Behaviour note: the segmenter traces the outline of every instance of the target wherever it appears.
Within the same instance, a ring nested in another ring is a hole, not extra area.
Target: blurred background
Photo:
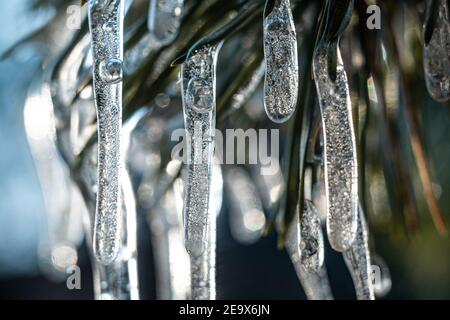
[[[34,47],[28,51],[23,49],[0,61],[0,299],[92,299],[94,295],[90,258],[85,240],[80,239],[78,254],[68,253],[68,259],[75,259],[82,270],[81,290],[68,290],[64,277],[53,277],[39,259],[39,244],[47,229],[44,200],[24,127],[24,107],[28,89],[33,79],[33,75],[41,66],[41,58]],[[440,236],[428,215],[424,199],[417,196],[419,229],[413,236],[406,236],[401,232],[392,232],[387,218],[391,213],[386,195],[387,189],[374,178],[370,188],[379,188],[376,194],[380,194],[371,204],[377,208],[370,210],[369,221],[374,223],[374,227],[370,229],[379,255],[384,259],[390,271],[393,288],[383,299],[450,299],[450,240],[448,236]],[[229,228],[230,208],[225,193],[222,209],[218,218],[217,255],[217,298],[222,299],[304,299],[305,295],[286,252],[277,248],[277,236],[273,233],[254,243],[243,244],[235,240]],[[434,102],[422,87],[420,128],[433,177],[434,191],[445,217],[450,218],[450,105]],[[4,52],[14,44],[47,23],[55,15],[55,10],[48,6],[31,10],[31,1],[26,0],[0,1],[0,53]],[[139,281],[142,299],[156,299],[156,288],[154,259],[150,230],[144,215],[138,215],[138,231]],[[334,295],[339,299],[353,299],[355,294],[350,276],[340,255],[332,250],[327,243],[325,260]],[[376,140],[369,139],[367,143],[377,144]],[[407,137],[401,135],[400,139],[406,141]],[[405,164],[412,159],[410,155]],[[258,104],[257,100],[249,103]]]

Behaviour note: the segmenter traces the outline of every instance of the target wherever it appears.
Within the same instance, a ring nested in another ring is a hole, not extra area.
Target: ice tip
[[[105,266],[109,265],[115,262],[119,254],[120,248],[120,244],[116,243],[112,245],[108,245],[102,244],[102,241],[97,240],[94,236],[94,239],[93,244],[94,242],[93,250],[95,259],[101,264]]]
[[[115,262],[118,256],[118,251],[120,250],[114,250],[114,252],[110,253],[104,253],[94,249],[94,255],[97,261],[98,262],[103,265],[106,266],[111,264]]]
[[[352,246],[355,241],[356,237],[356,229],[355,232],[350,232],[347,236],[343,236],[344,231],[336,232],[330,231],[328,227],[327,229],[328,239],[331,247],[336,251],[340,252],[344,252],[349,250]]]
[[[202,255],[206,250],[206,241],[205,241],[200,237],[186,235],[185,240],[185,246],[186,250],[190,256],[194,257],[198,257]]]
[[[274,113],[276,114],[267,111],[266,113],[268,118],[273,122],[278,124],[282,124],[287,122],[292,116],[294,112],[291,112],[287,114],[282,114]]]

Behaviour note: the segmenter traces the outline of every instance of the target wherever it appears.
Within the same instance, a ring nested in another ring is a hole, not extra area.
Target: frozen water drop
[[[298,68],[297,45],[296,33],[291,10],[289,0],[276,0],[273,10],[264,18],[264,51],[266,71],[265,70],[264,93],[264,104],[267,115],[273,121],[279,123],[287,121],[295,111],[298,91]]]
[[[120,82],[122,79],[123,75],[122,60],[113,58],[107,61],[102,61],[100,65],[100,73],[102,77],[103,80],[108,83],[113,84]]]
[[[327,230],[330,243],[334,249],[341,252],[350,248],[356,236],[358,208],[358,188],[357,165],[355,135],[353,125],[351,105],[347,78],[338,46],[336,45],[337,64],[336,81],[331,80],[328,71],[329,52],[331,52],[326,44],[320,44],[316,50],[313,62],[313,71],[321,109],[324,144],[325,190],[327,206]]]
[[[435,23],[431,35],[431,39],[424,39],[429,43],[425,43],[424,52],[424,64],[426,85],[430,94],[436,101],[445,102],[450,99],[450,13],[449,2],[446,0],[436,0],[437,4],[436,10],[438,10]],[[427,33],[424,34],[427,38]],[[431,7],[427,9],[430,11]]]

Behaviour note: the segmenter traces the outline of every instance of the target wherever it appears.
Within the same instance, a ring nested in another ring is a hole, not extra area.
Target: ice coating
[[[88,13],[93,59],[93,81],[95,104],[97,110],[98,144],[98,189],[94,228],[94,237],[93,244],[95,256],[100,263],[107,265],[113,262],[117,257],[120,247],[121,230],[120,189],[121,137],[122,115],[122,76],[123,44],[123,24],[124,2],[119,0],[90,0]]]
[[[185,234],[185,242],[187,250],[191,255],[201,255],[206,247],[208,236],[210,199],[209,195],[214,146],[215,112],[215,68],[217,47],[203,47],[188,58],[182,67],[182,84],[184,119],[187,138],[187,177],[185,183],[185,204],[184,208]]]
[[[359,300],[374,300],[374,289],[372,281],[372,271],[368,241],[367,227],[363,211],[360,208],[357,227],[358,226],[356,238],[350,249],[343,253],[344,259],[352,277],[355,287],[357,298]]]
[[[264,104],[267,115],[273,121],[279,123],[287,121],[292,115],[295,110],[297,100],[298,88],[298,68],[297,45],[296,33],[290,6],[289,0],[276,0],[273,10],[264,18],[264,51],[266,71],[265,70],[264,93]]]
[[[431,96],[436,100],[440,102],[447,102],[450,98],[450,11],[448,0],[436,0],[438,3],[438,14],[436,18],[436,22],[429,42],[425,44],[424,51],[424,61],[425,77],[427,88]]]
[[[337,61],[336,80],[333,82],[328,73],[328,56],[329,52],[327,44],[321,44],[316,50],[313,62],[313,69],[317,92],[318,93],[322,118],[322,124],[324,140],[324,153],[325,185],[327,208],[327,226],[328,238],[332,247],[336,250],[341,252],[350,248],[355,238],[357,226],[358,204],[358,192],[357,159],[355,137],[353,125],[351,105],[347,78],[338,46],[336,46]]]
[[[187,138],[187,154],[186,177],[184,187],[184,206],[183,210],[185,234],[185,245],[191,259],[191,273],[192,299],[215,299],[215,291],[214,273],[215,267],[215,218],[214,205],[211,201],[211,187],[214,146],[215,112],[215,87],[216,79],[215,70],[218,51],[221,45],[213,46],[205,46],[195,52],[183,63],[181,72],[182,78],[182,89],[184,120]]]
[[[313,221],[313,226],[303,227],[299,222],[299,216],[296,214],[289,230],[286,244],[286,248],[293,264],[298,277],[304,289],[305,293],[310,300],[332,300],[333,298],[325,266],[323,263],[323,257],[324,253],[322,229],[320,227],[320,221],[317,225],[318,219],[315,208],[309,200],[306,199],[302,221],[306,222]],[[305,249],[307,256],[303,258],[304,252],[300,249],[303,247],[314,247],[318,250],[313,250]],[[321,243],[323,245],[315,245]]]

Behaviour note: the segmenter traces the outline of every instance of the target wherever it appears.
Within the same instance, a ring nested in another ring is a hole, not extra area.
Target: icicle
[[[264,103],[266,112],[269,118],[273,121],[279,123],[285,122],[291,117],[295,110],[297,100],[298,88],[298,69],[297,46],[296,33],[291,11],[289,0],[275,0],[274,6],[270,12],[265,12],[264,25],[264,52],[266,69],[264,87]]]
[[[137,264],[137,236],[136,211],[135,196],[133,192],[131,182],[125,169],[122,169],[122,205],[121,207],[123,219],[123,227],[121,245],[117,258],[112,264],[105,266],[97,264],[98,280],[96,293],[97,299],[106,300],[139,300],[139,288]]]
[[[316,86],[320,101],[324,140],[324,159],[327,206],[327,230],[330,243],[335,250],[342,251],[349,249],[355,238],[357,226],[358,204],[358,187],[355,136],[353,127],[352,114],[348,83],[338,45],[339,44],[321,44],[316,50],[313,62],[313,69]],[[336,78],[334,82],[330,77],[328,64],[331,59],[330,54],[336,54]]]
[[[80,81],[85,81],[85,76],[92,76],[91,65],[87,62],[91,62],[88,56],[89,54],[93,56],[89,49],[90,47],[90,38],[89,34],[84,35],[72,49],[70,53],[65,56],[58,69],[58,72],[54,74],[55,80],[55,89],[56,93],[55,96],[60,103],[68,110],[79,90],[80,85]],[[66,111],[66,109],[57,111],[61,112]]]
[[[372,271],[374,291],[376,297],[380,298],[386,296],[390,291],[392,286],[392,282],[390,272],[388,267],[386,263],[382,257],[378,255],[374,255],[372,258]]]
[[[264,76],[265,72],[265,64],[261,63],[259,67],[255,71],[247,84],[234,94],[231,104],[231,108],[236,110],[241,108],[251,97],[255,93]]]
[[[324,243],[320,220],[316,209],[311,201],[305,199],[305,207],[300,225],[301,227],[301,240],[300,244],[301,260],[302,264],[307,271],[318,271],[323,266],[324,258]]]
[[[343,253],[344,259],[351,274],[355,287],[357,298],[359,300],[374,300],[374,290],[372,280],[372,269],[370,261],[370,254],[368,246],[368,239],[367,228],[364,214],[361,208],[359,208],[359,213],[357,226],[358,226],[356,238],[350,249]]]
[[[97,111],[98,140],[99,144],[98,157],[98,188],[96,212],[94,226],[94,252],[98,261],[106,265],[112,263],[119,254],[121,226],[120,193],[120,168],[122,96],[122,70],[123,48],[123,1],[117,0],[90,0],[89,5],[89,21],[94,65],[93,72],[93,80],[95,100]]]
[[[275,174],[264,175],[260,174],[263,167],[262,164],[257,164],[259,165],[251,166],[251,179],[255,182],[258,192],[261,196],[261,200],[264,208],[267,212],[273,211],[278,205],[281,198],[286,189],[285,184],[284,185],[285,180],[282,173],[282,170],[276,170]],[[280,168],[280,164],[278,159],[273,158],[271,164],[273,168]]]
[[[148,19],[148,30],[153,36],[155,41],[156,41],[163,45],[170,43],[177,37],[181,23],[181,19],[183,15],[184,0],[150,0]]]
[[[129,176],[126,170],[122,166],[121,181],[121,202],[120,207],[122,220],[120,224],[121,228],[120,248],[117,258],[110,265],[105,265],[101,263],[96,259],[92,259],[93,269],[94,291],[95,299],[100,300],[132,300],[139,299],[139,294],[137,264],[136,210],[135,197]],[[98,189],[96,176],[98,147],[95,143],[87,152],[81,164],[79,185],[83,191],[84,198],[90,213],[85,221],[86,234],[92,234],[93,227],[95,218],[93,214],[96,196]],[[88,237],[87,242],[89,248],[92,248],[92,239]]]
[[[303,226],[299,221],[298,213],[296,214],[289,231],[286,246],[292,262],[306,294],[309,300],[329,300],[333,299],[324,262],[324,253],[323,236],[319,218],[318,219],[317,211],[311,201],[305,200],[304,210],[302,220]]]
[[[424,64],[426,84],[429,92],[433,99],[444,103],[450,99],[450,10],[448,0],[434,0],[434,6],[428,7],[428,20],[426,24],[425,31]],[[437,10],[435,18],[433,15],[433,10]]]
[[[154,253],[156,277],[156,292],[158,299],[167,300],[171,300],[188,299],[189,295],[190,281],[190,274],[189,257],[183,245],[182,218],[177,209],[178,196],[182,196],[175,189],[182,188],[182,183],[181,179],[177,179],[174,183],[174,188],[169,190],[161,199],[158,206],[153,209],[148,216],[151,228],[152,240],[152,245]]]
[[[333,300],[333,296],[331,290],[326,269],[325,267],[320,268],[317,272],[311,272],[307,271],[299,266],[294,264],[295,269],[298,277],[308,300]]]
[[[226,171],[226,189],[229,197],[230,211],[230,229],[234,239],[242,243],[249,244],[253,243],[259,240],[261,236],[261,231],[265,224],[265,217],[262,203],[255,185],[245,170],[238,167],[232,168]]]
[[[192,299],[214,299],[215,295],[214,282],[214,274],[211,270],[215,259],[215,216],[211,216],[211,203],[210,198],[212,165],[213,161],[215,118],[215,85],[216,81],[215,70],[218,50],[221,44],[211,47],[203,47],[193,54],[184,62],[181,70],[184,119],[187,136],[187,172],[185,183],[184,207],[183,211],[185,232],[185,246],[191,258],[192,288]]]
[[[190,272],[189,257],[184,247],[182,225],[182,179],[177,177],[180,171],[181,161],[175,158],[161,168],[161,150],[167,127],[167,120],[143,108],[134,114],[138,116],[135,121],[129,119],[123,128],[124,134],[123,145],[127,146],[126,133],[130,132],[131,140],[127,154],[131,155],[127,162],[134,177],[142,181],[138,187],[139,205],[144,211],[150,228],[154,257],[156,277],[156,294],[158,299],[169,300],[179,300],[188,299],[190,291]],[[135,127],[127,128],[130,121],[136,123]]]
[[[205,253],[199,257],[191,256],[191,298],[194,300],[216,299],[215,279],[216,229],[216,220],[221,210],[223,187],[223,183],[221,169],[220,165],[214,164],[212,171],[210,197],[212,201],[209,212],[211,218],[209,228],[209,241],[207,245]]]
[[[51,94],[51,90],[48,80],[48,73],[40,74],[30,83],[24,108],[24,124],[27,138],[33,158],[38,176],[46,212],[46,227],[39,245],[39,259],[44,272],[53,279],[58,280],[66,279],[66,268],[78,262],[77,246],[83,241],[82,215],[85,208],[78,191],[71,179],[67,166],[59,154],[56,143],[54,111]]]
[[[176,299],[187,299],[191,296],[190,291],[191,286],[189,257],[185,250],[182,236],[183,220],[182,213],[183,215],[183,180],[180,178],[174,182],[173,189],[175,200],[174,204],[176,208],[175,212],[177,220],[176,229],[169,233],[169,250],[171,251],[170,258],[170,265],[172,297]],[[183,261],[181,269],[179,260]]]
[[[327,217],[326,210],[327,203],[326,201],[325,182],[322,180],[317,182],[313,185],[312,192],[312,200],[314,205],[317,210],[321,222],[324,226],[326,223],[326,215]]]

